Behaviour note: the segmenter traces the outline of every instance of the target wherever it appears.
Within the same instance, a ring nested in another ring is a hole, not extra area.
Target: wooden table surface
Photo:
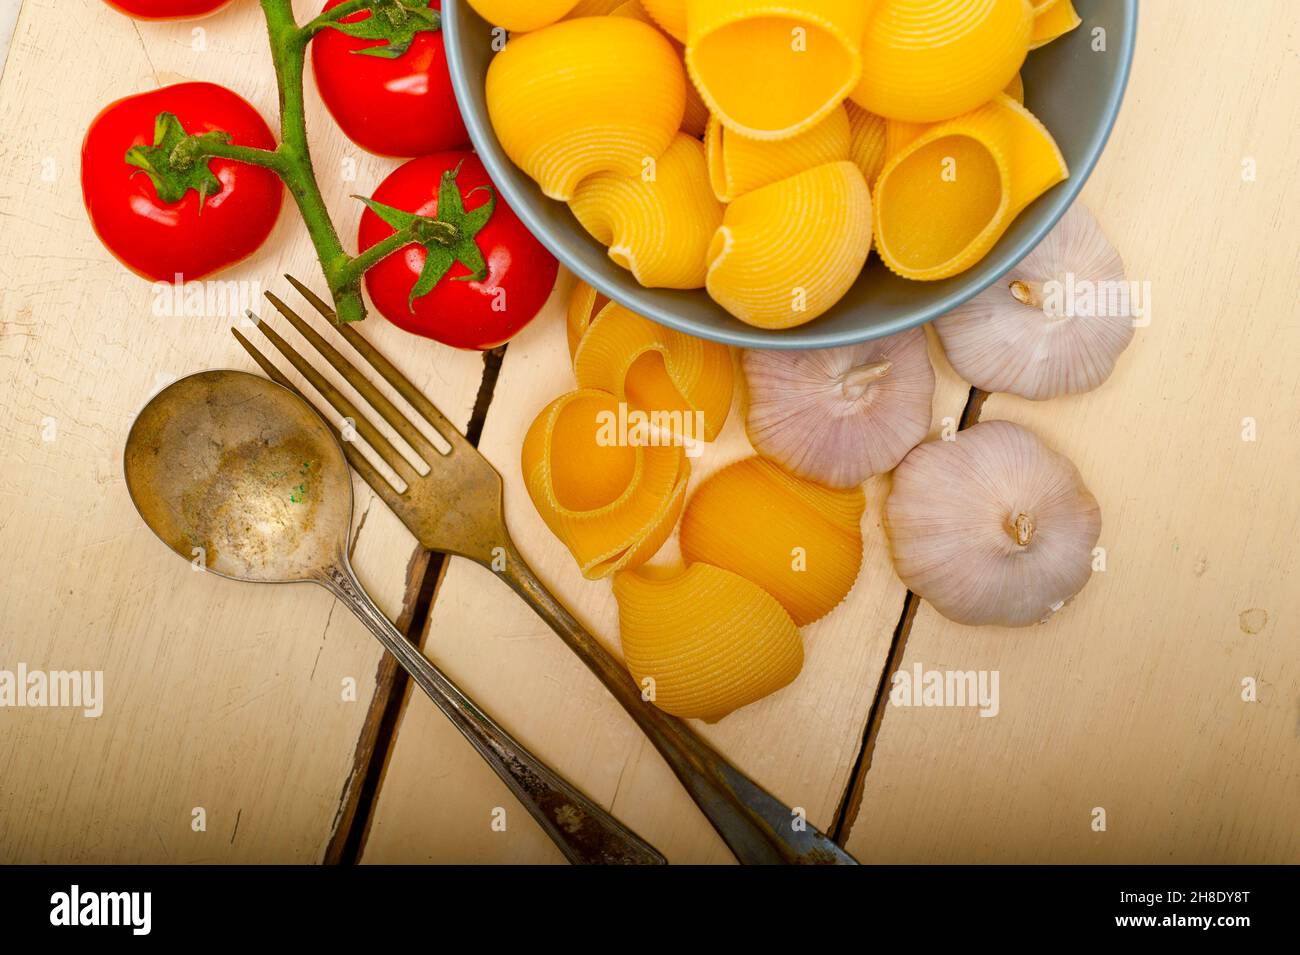
[[[1151,282],[1153,317],[1100,391],[1045,403],[973,395],[936,350],[935,431],[967,417],[1022,421],[1075,461],[1103,508],[1106,569],[1049,625],[1022,631],[955,627],[908,593],[892,572],[879,517],[888,479],[869,483],[863,572],[848,602],[805,632],[807,666],[794,685],[701,731],[740,766],[867,862],[1300,862],[1300,273],[1297,9],[1289,0],[1145,0],[1132,81],[1114,136],[1084,193],[1138,281]],[[248,586],[193,572],[158,543],[133,512],[120,471],[121,445],[136,410],[167,381],[206,367],[253,368],[227,330],[237,316],[155,316],[152,288],[117,265],[95,239],[81,207],[78,150],[87,123],[109,100],[184,78],[225,83],[273,118],[277,99],[256,3],[246,0],[197,26],[136,24],[94,0],[22,0],[0,86],[0,669],[102,669],[106,702],[98,720],[67,709],[0,709],[0,862],[313,862],[558,862],[561,857],[490,771],[422,696],[389,701],[394,674],[366,630],[319,588]],[[732,861],[648,742],[575,658],[492,574],[460,559],[431,563],[396,519],[357,481],[354,564],[383,609],[423,638],[426,652],[528,745],[677,862]],[[617,648],[616,610],[606,582],[585,582],[529,504],[517,472],[521,435],[543,403],[572,386],[561,324],[565,277],[545,313],[494,362],[405,335],[376,318],[362,329],[463,428],[480,397],[481,447],[506,477],[508,523],[526,557],[580,617]],[[359,208],[347,195],[372,188],[395,163],[359,152],[333,129],[308,82],[309,121],[321,183],[344,237],[354,234]],[[999,671],[1002,712],[889,706],[880,693],[892,671],[914,667]],[[285,270],[320,284],[313,254],[295,213],[288,208],[266,248],[225,277],[282,292]],[[749,451],[737,416],[706,454],[695,480]]]

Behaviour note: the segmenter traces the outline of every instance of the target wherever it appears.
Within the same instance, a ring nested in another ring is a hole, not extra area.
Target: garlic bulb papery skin
[[[891,470],[930,430],[936,381],[923,329],[915,329],[861,344],[836,348],[800,351],[746,351],[742,357],[749,393],[747,432],[755,450],[795,475],[834,488],[854,488],[873,475]]]
[[[934,440],[912,450],[896,470],[883,515],[897,574],[910,589],[932,604],[942,615],[960,624],[1017,627],[1042,622],[1082,589],[1089,579],[1101,525],[1100,508],[1070,460],[1046,447],[1031,431],[1007,421],[989,421],[959,432],[954,441]]]
[[[1111,375],[1118,357],[1133,340],[1135,307],[1150,304],[1132,302],[1122,260],[1093,217],[1081,204],[1075,204],[1041,243],[1000,281],[933,323],[953,368],[966,380],[984,391],[1009,393],[1036,400],[1094,390]]]

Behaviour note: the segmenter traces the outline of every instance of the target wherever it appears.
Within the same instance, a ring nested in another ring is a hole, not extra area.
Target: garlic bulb
[[[892,470],[908,451],[924,439],[930,428],[935,381],[923,329],[911,330],[854,346],[806,351],[746,351],[742,359],[750,396],[747,432],[755,450],[794,474],[835,488],[854,488],[872,475]]]
[[[1116,360],[1133,339],[1133,320],[1143,303],[1131,301],[1123,263],[1091,214],[1079,203],[1069,210],[1047,237],[1002,280],[933,323],[955,371],[976,387],[991,392],[1005,392],[1036,400],[1089,391],[1099,386],[1112,373]]]
[[[1101,524],[1100,508],[1070,460],[1046,447],[1031,431],[1010,422],[990,420],[958,433],[954,441],[934,440],[912,450],[894,473],[892,490],[884,506],[884,521],[897,573],[906,585],[950,620],[969,625],[1025,626],[1045,619],[1081,590],[1089,579]]]

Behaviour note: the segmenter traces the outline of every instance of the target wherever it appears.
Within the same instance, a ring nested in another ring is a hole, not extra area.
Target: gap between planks
[[[921,599],[908,589],[890,646],[864,729],[863,740],[829,833],[832,839],[842,847],[846,845],[860,808],[875,746],[886,710],[892,673],[896,672],[906,651],[907,640]],[[989,394],[972,387],[958,425],[958,431],[965,430],[980,420],[983,406]]]
[[[377,668],[375,688],[355,750],[352,770],[345,781],[333,829],[322,862],[328,865],[356,865],[361,856],[369,830],[374,805],[380,790],[409,692],[410,678],[390,654],[384,653]],[[427,637],[426,628],[448,565],[447,555],[418,548],[408,567],[406,593],[396,627],[422,651]],[[467,440],[477,448],[495,390],[507,346],[484,352],[484,370],[466,433]]]

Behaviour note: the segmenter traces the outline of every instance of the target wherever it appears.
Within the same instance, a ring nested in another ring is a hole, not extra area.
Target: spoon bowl
[[[213,370],[191,375],[168,386],[151,400],[136,419],[127,438],[124,460],[128,493],[147,524],[169,548],[187,560],[201,560],[206,570],[241,581],[264,582],[319,580],[346,550],[352,514],[352,488],[348,464],[333,434],[316,412],[292,392],[265,378],[237,371]]]

